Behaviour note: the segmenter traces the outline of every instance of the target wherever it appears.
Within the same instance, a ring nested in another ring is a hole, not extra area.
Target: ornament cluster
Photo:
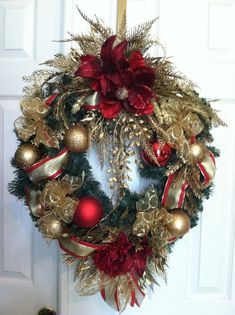
[[[60,168],[68,163],[68,152],[74,152],[78,154],[86,151],[89,147],[89,134],[86,128],[84,128],[81,124],[77,124],[67,129],[64,135],[65,157],[62,162],[56,158],[52,158],[48,156],[45,157],[39,161],[41,156],[40,150],[34,144],[23,144],[18,147],[14,159],[17,166],[22,169],[31,174],[40,172],[39,176],[35,175],[35,183],[42,179],[41,173],[45,172],[45,177],[43,179],[54,180],[64,171]],[[97,225],[103,216],[103,211],[102,206],[99,201],[93,197],[85,196],[78,200],[73,210],[73,222],[81,227],[88,228]],[[54,239],[58,239],[64,235],[66,235],[67,230],[63,221],[60,217],[56,215],[56,210],[51,213],[44,212],[46,213],[40,219],[38,225],[39,231],[46,237]],[[59,201],[59,197],[57,197],[57,201]],[[67,203],[64,207],[68,207]],[[66,212],[66,208],[62,210]]]
[[[91,26],[89,35],[78,36],[72,35],[71,40],[76,42],[80,49],[74,49],[66,56],[59,54],[53,59],[45,62],[47,69],[35,73],[27,78],[28,86],[20,106],[23,115],[14,122],[15,132],[20,143],[12,160],[12,165],[17,168],[16,177],[9,186],[10,192],[25,200],[33,220],[44,237],[58,241],[68,263],[76,263],[76,290],[82,295],[91,295],[99,291],[106,303],[118,311],[123,311],[128,304],[140,306],[147,286],[155,284],[160,275],[165,275],[168,255],[172,248],[172,244],[185,235],[197,222],[204,198],[208,198],[215,173],[215,159],[219,151],[210,144],[213,140],[211,133],[212,126],[224,125],[209,103],[198,95],[194,85],[183,76],[175,71],[168,58],[148,56],[147,50],[157,42],[148,34],[154,20],[140,25],[127,33],[126,21],[124,16],[121,28],[116,35],[99,20],[92,20],[80,13]],[[140,193],[130,191],[129,184],[133,179],[131,170],[133,161],[138,165],[140,176],[151,180],[152,184]],[[96,179],[96,172],[108,169],[106,176],[112,192],[112,198],[108,197]],[[86,154],[91,146],[95,147],[101,168],[93,172]]]

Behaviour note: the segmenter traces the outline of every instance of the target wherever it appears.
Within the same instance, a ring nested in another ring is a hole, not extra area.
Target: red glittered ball
[[[158,142],[153,142],[152,144],[152,148],[155,156],[158,162],[158,164],[148,156],[147,152],[144,150],[142,150],[141,154],[143,159],[145,163],[153,165],[166,166],[170,158],[172,152],[171,147],[167,144],[162,144]]]
[[[82,197],[79,201],[79,202],[74,214],[73,220],[78,226],[86,228],[92,227],[99,223],[103,215],[103,209],[101,203],[96,199],[92,197]]]

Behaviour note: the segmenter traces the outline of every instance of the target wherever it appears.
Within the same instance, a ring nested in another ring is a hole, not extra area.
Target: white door
[[[179,69],[185,73],[201,87],[201,96],[221,100],[213,105],[222,111],[221,116],[229,124],[228,128],[215,130],[215,144],[221,148],[221,155],[217,163],[218,167],[214,194],[205,207],[199,226],[177,243],[169,259],[168,284],[156,288],[150,299],[146,297],[141,309],[128,308],[124,314],[173,315],[235,315],[234,231],[234,190],[235,166],[233,162],[235,153],[235,92],[233,85],[235,70],[234,48],[235,44],[235,1],[229,0],[127,0],[128,6],[127,10],[128,24],[133,25],[159,15],[159,21],[153,29],[153,34],[160,35],[161,41],[167,45],[169,55],[174,56],[173,60]],[[23,315],[37,314],[38,309],[45,305],[58,307],[58,315],[105,315],[116,314],[102,300],[99,295],[91,297],[78,297],[73,288],[73,270],[59,263],[60,278],[56,281],[57,263],[56,246],[48,248],[33,227],[23,206],[7,193],[6,184],[12,177],[12,171],[8,163],[16,148],[15,136],[12,132],[12,123],[18,115],[18,101],[23,83],[20,77],[38,68],[37,64],[49,58],[56,52],[68,50],[68,46],[50,42],[52,39],[65,38],[67,30],[77,33],[85,31],[86,27],[76,12],[76,3],[88,15],[94,13],[115,29],[117,0],[0,0],[0,124],[1,154],[0,183],[1,187],[0,210],[1,229],[0,238],[0,315],[15,315],[19,313]]]
[[[19,98],[22,94],[22,76],[33,72],[43,60],[51,56],[60,48],[58,44],[52,43],[51,40],[60,38],[60,33],[58,1],[37,0],[22,0],[12,1],[0,1],[0,122],[0,228],[0,315],[36,315],[39,309],[45,306],[51,306],[57,309],[57,249],[55,245],[48,246],[33,226],[27,208],[7,192],[7,184],[13,178],[12,169],[9,164],[17,146],[16,140],[13,130],[13,121],[20,115],[19,108]]]

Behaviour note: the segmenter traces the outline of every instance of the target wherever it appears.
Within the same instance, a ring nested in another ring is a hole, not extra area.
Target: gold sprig
[[[46,62],[42,63],[47,66],[52,67],[60,71],[61,72],[72,72],[76,70],[78,65],[71,56],[71,54],[69,54],[66,56],[60,53],[61,54],[56,54],[54,58],[46,61]]]
[[[78,11],[84,20],[88,22],[90,25],[92,29],[95,33],[99,34],[104,37],[103,38],[104,40],[112,34],[112,30],[108,27],[104,25],[103,21],[95,16],[95,20],[93,20],[86,16],[78,6],[77,7]]]
[[[149,21],[138,25],[134,27],[127,33],[126,38],[129,44],[128,46],[128,50],[129,52],[139,50],[146,50],[146,47],[148,47],[152,45],[152,40],[149,34],[149,30],[150,30],[152,26],[158,18],[155,18]]]

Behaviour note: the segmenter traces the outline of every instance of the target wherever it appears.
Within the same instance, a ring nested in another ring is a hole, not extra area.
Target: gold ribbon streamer
[[[38,98],[25,98],[21,101],[20,105],[23,116],[20,117],[14,122],[14,126],[18,136],[21,140],[26,141],[32,136],[35,135],[34,142],[37,147],[41,143],[48,147],[59,148],[59,143],[55,133],[45,124],[44,119],[47,113],[49,107],[47,107],[46,103],[42,100]]]
[[[169,144],[178,151],[178,153],[184,161],[189,161],[190,159],[190,146],[189,142],[187,138],[198,135],[203,129],[203,125],[201,121],[196,114],[189,112],[187,114],[182,117],[182,113],[179,117],[178,122],[174,124],[166,131],[166,135],[168,139],[167,142]]]
[[[118,312],[122,312],[126,307],[130,303],[133,307],[135,303],[139,306],[141,305],[145,295],[138,294],[139,290],[135,285],[134,281],[130,274],[124,274],[126,275],[119,276],[114,279],[107,279],[107,276],[103,275],[103,281],[105,285],[101,292],[104,300],[108,305]],[[132,301],[133,299],[134,297],[134,301]]]
[[[43,208],[40,202],[40,199],[41,191],[38,191],[26,189],[27,203],[30,210],[32,214],[36,217],[41,217],[43,214],[44,213]]]
[[[199,162],[194,161],[190,166],[186,166],[186,168],[176,172],[170,175],[169,176],[165,185],[164,192],[162,198],[162,205],[168,209],[178,208],[182,208],[184,201],[185,193],[189,183],[192,188],[192,182],[194,187],[201,191],[210,185],[215,175],[216,168],[215,164],[215,160],[213,154],[207,149],[206,154],[203,160]],[[200,171],[203,176],[203,181],[201,180],[200,175]],[[190,172],[193,168],[194,172]]]
[[[64,149],[56,156],[52,158],[48,157],[36,163],[26,170],[27,173],[29,177],[32,182],[36,183],[41,180],[46,179],[52,179],[57,177],[62,174],[62,169],[63,165],[67,162],[68,154],[68,150]]]
[[[183,205],[185,193],[185,191],[188,185],[187,180],[186,182],[184,175],[180,171],[169,176],[165,186],[163,195],[162,200],[162,205],[168,209],[179,208],[181,208]]]
[[[76,237],[72,237],[68,238],[61,238],[59,241],[60,247],[67,253],[74,257],[79,258],[85,258],[89,256],[92,253],[100,248],[103,248],[104,245],[95,245],[91,243],[85,242],[81,240]]]
[[[115,310],[121,312],[125,309],[127,305],[132,303],[134,298],[135,304],[140,306],[144,298],[144,294],[141,289],[136,278],[130,273],[114,277],[110,277],[97,269],[93,262],[92,258],[88,256],[88,258],[80,261],[77,268],[75,276],[76,278],[76,290],[80,296],[87,296],[95,294],[101,292],[103,298],[106,303]]]
[[[205,157],[201,162],[197,163],[198,166],[204,177],[204,184],[203,182],[204,187],[208,187],[212,182],[214,178],[216,170],[216,167],[214,157],[212,153],[208,149],[208,151]]]
[[[100,97],[98,92],[94,92],[94,93],[85,98],[84,103],[85,106],[94,106],[98,104],[99,104]]]
[[[81,178],[73,176],[65,175],[61,180],[55,181],[49,181],[45,186],[41,194],[40,199],[40,203],[45,207],[59,216],[63,221],[67,223],[71,223],[73,219],[73,216],[79,201],[75,200],[68,196],[78,189],[83,185],[85,173],[83,171]]]

